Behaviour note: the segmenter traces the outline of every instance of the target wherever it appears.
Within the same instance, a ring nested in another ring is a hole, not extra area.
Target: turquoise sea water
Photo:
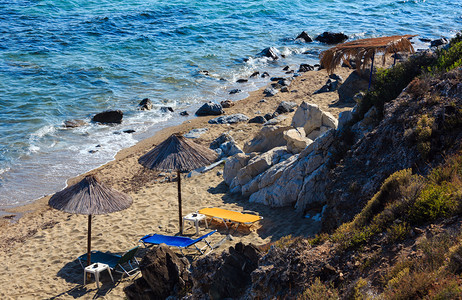
[[[196,0],[140,1],[134,0],[100,1],[82,0],[65,1],[59,0],[0,0],[0,208],[27,203],[44,195],[53,193],[64,187],[66,179],[94,168],[112,159],[117,151],[151,135],[159,128],[187,120],[178,116],[178,111],[187,110],[192,114],[201,103],[208,101],[237,100],[266,83],[265,79],[254,79],[244,84],[234,83],[238,78],[246,78],[255,71],[267,71],[273,76],[282,74],[282,67],[288,65],[296,70],[300,63],[316,63],[320,52],[327,47],[316,42],[308,44],[293,40],[303,29],[313,37],[325,31],[344,32],[353,39],[398,34],[417,34],[423,38],[451,37],[462,28],[462,1],[351,1],[343,0],[308,1],[268,0],[264,1],[234,0],[226,1]],[[109,109],[120,109],[125,113],[122,125],[113,126],[89,125],[73,129],[63,129],[62,125],[65,120],[78,119],[89,121],[94,114]],[[257,53],[271,45],[287,55],[285,59],[275,62],[254,58]],[[145,113],[136,109],[139,101],[148,96],[156,105],[156,109]],[[172,114],[161,113],[160,106],[173,106],[176,111]],[[429,46],[414,38],[417,49]],[[242,89],[242,93],[231,95],[227,92],[234,88]],[[122,133],[128,129],[136,130],[134,134]],[[207,70],[211,76],[203,76],[202,70]]]

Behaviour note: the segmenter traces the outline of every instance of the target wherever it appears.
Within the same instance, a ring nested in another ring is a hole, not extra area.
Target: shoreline
[[[94,217],[93,249],[121,253],[137,244],[138,239],[149,232],[173,235],[178,232],[178,216],[176,183],[167,180],[163,183],[154,181],[155,173],[144,168],[137,162],[138,158],[174,133],[187,133],[192,129],[208,127],[207,131],[194,141],[207,146],[223,132],[228,132],[240,147],[262,129],[262,125],[244,122],[228,125],[208,124],[208,120],[217,116],[195,117],[181,124],[164,128],[133,146],[119,151],[113,160],[80,176],[68,179],[68,185],[72,185],[88,174],[95,174],[105,184],[130,195],[134,201],[132,206],[125,211]],[[7,210],[19,217],[10,219],[0,218],[1,227],[0,251],[9,258],[6,263],[7,272],[0,277],[0,295],[5,298],[18,296],[17,291],[22,290],[21,295],[32,298],[52,298],[58,295],[63,298],[72,298],[73,289],[88,289],[83,295],[90,297],[98,293],[94,282],[83,287],[82,272],[75,258],[86,251],[86,216],[63,213],[47,206],[49,195],[29,204]],[[216,244],[226,240],[214,252],[219,253],[238,242],[260,245],[266,244],[288,235],[308,237],[314,235],[319,229],[313,221],[295,213],[293,207],[272,208],[261,204],[251,203],[245,197],[230,194],[219,172],[224,166],[220,166],[205,173],[182,180],[183,210],[184,215],[206,207],[219,207],[240,211],[249,210],[257,212],[264,219],[250,228],[233,233],[232,240],[227,240],[227,230],[219,223],[213,223],[211,227],[219,231],[212,236],[211,243]],[[296,102],[298,106],[303,101],[318,104],[322,110],[331,112],[336,118],[341,111],[353,108],[336,105],[338,92],[312,94],[326,83],[328,76],[326,70],[304,72],[294,79],[287,93],[281,92],[272,97],[265,97],[263,93],[264,87],[250,93],[247,98],[234,102],[234,106],[225,109],[225,115],[243,113],[250,118],[275,111],[281,101]],[[123,288],[131,279],[125,279],[114,287],[103,277],[103,288],[110,286],[107,297],[124,298]],[[346,79],[353,70],[340,67],[335,73]],[[9,272],[24,279],[13,286],[9,280]],[[281,124],[289,124],[293,113],[283,114],[287,117]],[[185,235],[193,235],[193,230],[188,222]],[[212,230],[200,227],[200,236]]]

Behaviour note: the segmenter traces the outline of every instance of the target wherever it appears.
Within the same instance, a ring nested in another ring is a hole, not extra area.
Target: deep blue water
[[[254,71],[269,71],[271,75],[278,75],[284,65],[291,65],[295,70],[300,63],[316,63],[320,52],[327,47],[316,42],[307,44],[293,40],[303,29],[314,37],[325,31],[344,32],[352,38],[370,37],[398,34],[416,34],[424,38],[452,37],[462,26],[462,1],[345,1],[232,0],[228,1],[194,0],[143,1],[129,0],[112,1],[0,0],[0,207],[22,204],[64,188],[66,179],[94,168],[112,159],[117,151],[147,137],[160,128],[186,120],[177,116],[179,111],[187,110],[191,112],[203,102],[227,99],[237,100],[266,83],[263,79],[255,79],[245,84],[235,84],[236,79],[246,78]],[[124,123],[116,126],[89,125],[74,129],[62,129],[64,120],[79,119],[89,121],[94,114],[109,109],[121,109],[124,113]],[[287,55],[285,59],[275,62],[254,58],[257,53],[268,46],[274,46]],[[156,105],[156,109],[145,113],[136,109],[139,101],[148,96]],[[160,106],[173,106],[176,111],[173,115],[160,112]],[[229,90],[238,86],[243,92],[233,96],[227,94]],[[416,47],[426,47],[427,45],[416,40]],[[134,134],[122,133],[127,129],[137,130]],[[202,70],[210,71],[210,76],[201,75]]]

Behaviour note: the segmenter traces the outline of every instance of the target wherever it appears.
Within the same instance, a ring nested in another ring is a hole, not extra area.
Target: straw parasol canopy
[[[181,178],[180,173],[194,170],[212,163],[217,158],[217,154],[210,149],[185,138],[180,135],[174,134],[158,145],[143,156],[139,158],[138,162],[145,167],[152,170],[165,171],[177,170],[178,180],[178,191],[179,213],[179,218],[180,232],[183,232],[182,216],[181,193]]]
[[[417,35],[396,35],[396,36],[362,39],[340,44],[327,50],[322,52],[320,56],[321,65],[325,67],[328,73],[330,74],[344,61],[348,66],[350,59],[354,59],[356,62],[356,68],[359,69],[362,65],[363,69],[370,61],[372,65],[376,53],[383,53],[383,62],[385,62],[386,54],[391,54],[401,52],[407,52],[414,53],[414,49],[409,39]]]
[[[83,180],[56,193],[49,199],[49,205],[54,208],[68,213],[88,215],[87,265],[91,265],[91,215],[101,215],[119,211],[126,209],[131,206],[133,202],[132,198],[129,196],[104,185],[93,175],[88,175]]]

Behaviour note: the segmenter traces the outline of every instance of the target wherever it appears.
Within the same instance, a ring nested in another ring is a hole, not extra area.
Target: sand
[[[0,220],[1,231],[0,248],[0,264],[3,269],[0,273],[0,299],[61,299],[84,298],[122,299],[125,295],[122,289],[135,279],[115,275],[115,284],[106,273],[101,275],[102,287],[98,290],[94,280],[83,286],[83,271],[76,258],[86,252],[87,230],[87,216],[69,214],[47,207],[48,196],[26,206],[11,209]],[[90,172],[97,175],[103,183],[132,196],[134,203],[129,209],[108,215],[94,216],[92,226],[92,249],[120,254],[139,244],[138,240],[146,234],[155,233],[174,235],[178,233],[177,182],[157,176],[156,172],[145,170],[136,160],[173,133],[185,133],[194,128],[209,128],[207,132],[195,141],[206,146],[223,132],[229,132],[241,147],[261,128],[260,124],[211,125],[206,122],[213,117],[199,117],[177,126],[167,128],[130,148],[120,151],[114,160],[99,168]],[[204,174],[182,179],[183,215],[205,207],[219,207],[239,211],[252,210],[264,218],[249,228],[242,227],[232,234],[232,240],[226,238],[229,233],[221,223],[215,222],[207,229],[201,223],[199,235],[214,229],[219,231],[210,237],[212,244],[221,244],[214,252],[219,253],[240,242],[262,245],[288,235],[309,237],[319,229],[311,221],[298,214],[290,207],[274,209],[263,205],[249,203],[245,197],[229,194],[220,172],[224,169],[222,165]],[[265,97],[262,90],[251,92],[248,98],[236,102],[234,106],[225,110],[226,114],[243,113],[250,117],[274,111],[281,101],[292,101],[299,104],[303,101],[317,104],[337,117],[340,112],[352,108],[337,105],[338,94],[334,92],[312,95],[315,91],[324,85],[328,77],[326,71],[310,71],[295,79],[288,93],[279,93],[273,97]],[[195,237],[195,229],[191,223],[185,223],[185,235]],[[341,68],[335,72],[346,79],[351,70]],[[69,186],[80,180],[82,176],[68,180]],[[286,122],[290,122],[293,113],[289,113]],[[141,247],[140,256],[147,250]],[[267,102],[259,102],[264,98]],[[174,174],[164,174],[170,177]]]

